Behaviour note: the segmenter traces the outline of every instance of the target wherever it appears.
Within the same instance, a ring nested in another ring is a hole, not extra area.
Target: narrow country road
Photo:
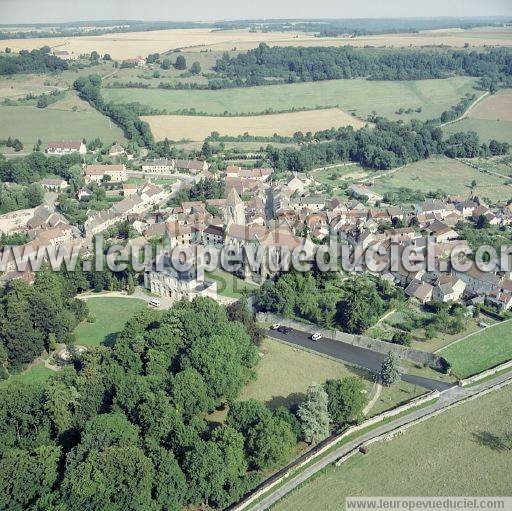
[[[353,365],[356,365],[374,372],[379,373],[385,355],[374,351],[324,337],[318,341],[312,341],[308,333],[292,329],[288,334],[281,333],[275,330],[268,330],[269,337],[302,347],[326,355],[333,357]],[[454,386],[445,382],[419,376],[403,374],[402,379],[412,384],[421,386],[430,390],[437,390],[442,391]]]
[[[246,509],[252,511],[262,511],[267,509],[287,494],[299,486],[316,473],[370,440],[381,435],[392,431],[406,424],[426,416],[434,412],[440,411],[454,404],[493,388],[498,385],[510,383],[512,379],[512,370],[471,388],[453,387],[441,393],[439,399],[431,405],[414,411],[404,416],[400,417],[374,429],[343,445],[322,457],[295,476],[291,475],[284,483],[255,504],[243,506],[243,501],[231,508],[237,510]]]

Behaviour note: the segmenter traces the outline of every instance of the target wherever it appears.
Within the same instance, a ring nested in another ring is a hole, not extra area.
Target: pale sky
[[[203,21],[266,18],[353,18],[376,17],[485,16],[507,15],[512,17],[512,0],[506,0],[314,0],[173,0],[0,0],[0,23],[39,23],[88,20],[102,20],[117,19],[128,20]]]

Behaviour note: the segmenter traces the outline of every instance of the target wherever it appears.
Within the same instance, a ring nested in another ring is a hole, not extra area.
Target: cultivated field
[[[126,322],[138,312],[147,308],[146,302],[142,300],[133,298],[95,297],[90,297],[86,302],[91,313],[95,319],[94,323],[84,322],[78,326],[75,332],[77,344],[82,345],[98,346],[103,344],[111,346],[114,343],[118,333],[122,331]]]
[[[313,132],[334,127],[348,126],[350,125],[357,129],[363,127],[366,123],[337,108],[325,109],[280,114],[234,117],[196,116],[168,115],[144,116],[141,118],[149,123],[154,136],[158,141],[167,138],[177,141],[181,140],[202,141],[215,131],[223,135],[235,136],[247,133],[256,136],[271,136],[276,133],[280,135],[290,136],[298,131]]]
[[[269,110],[282,111],[305,108],[310,109],[337,106],[364,119],[373,111],[388,118],[406,120],[410,118],[430,119],[437,117],[456,103],[467,93],[473,92],[474,79],[469,77],[454,77],[449,79],[410,81],[370,81],[362,79],[325,81],[219,90],[174,90],[152,89],[104,89],[103,94],[106,99],[121,103],[137,102],[158,109],[164,109],[169,113],[192,108],[198,112],[219,115],[224,114],[265,113]],[[412,113],[399,115],[395,113],[399,108],[412,109]],[[419,107],[422,112],[415,112]]]
[[[357,454],[339,467],[331,466],[272,507],[275,511],[340,511],[345,509],[345,496],[435,496],[468,495],[496,496],[510,494],[510,473],[512,469],[512,457],[507,453],[492,448],[486,438],[510,433],[510,423],[502,418],[512,415],[512,388],[509,386],[454,408],[422,423],[390,441],[371,445],[367,455]]]
[[[116,141],[123,144],[125,140],[122,130],[110,122],[108,118],[103,116],[87,104],[79,99],[73,93],[68,93],[64,99],[44,109],[40,109],[34,106],[6,106],[0,105],[0,139],[5,139],[9,137],[19,138],[25,146],[25,150],[29,150],[40,138],[44,143],[54,140],[89,140],[99,137],[106,145]]]
[[[448,347],[439,353],[452,364],[453,373],[460,378],[465,378],[512,359],[512,322],[503,322],[489,327],[474,334],[467,338]]]
[[[468,117],[459,122],[448,125],[444,128],[445,133],[450,134],[459,131],[474,131],[478,133],[482,140],[487,141],[494,139],[501,141],[505,141],[512,143],[512,89],[504,89],[494,95],[488,96],[474,107],[469,113]]]
[[[496,201],[505,202],[512,197],[512,186],[505,184],[510,180],[506,178],[480,172],[455,160],[443,157],[436,157],[408,165],[398,170],[389,176],[376,179],[374,189],[377,193],[395,192],[402,187],[421,192],[434,192],[438,190],[447,194],[457,194],[469,197],[471,181],[476,180],[477,184],[475,191],[477,195]]]
[[[253,48],[263,41],[270,45],[289,46],[343,46],[348,45],[358,47],[370,46],[383,47],[436,46],[441,45],[461,47],[468,43],[472,46],[512,46],[512,28],[492,28],[480,27],[475,29],[461,30],[426,31],[415,34],[392,34],[352,37],[316,38],[312,33],[288,32],[249,33],[249,30],[227,30],[217,31],[207,28],[181,29],[111,34],[96,36],[85,36],[64,38],[8,39],[2,41],[2,46],[15,50],[39,48],[46,45],[79,54],[89,53],[96,49],[101,55],[108,53],[115,59],[124,59],[140,55],[144,56],[156,52],[161,53],[178,48],[188,48],[198,51],[209,49],[221,51],[234,49],[245,50]]]
[[[504,89],[493,95],[488,96],[471,110],[469,114],[469,118],[488,120],[495,120],[512,121],[512,89]]]

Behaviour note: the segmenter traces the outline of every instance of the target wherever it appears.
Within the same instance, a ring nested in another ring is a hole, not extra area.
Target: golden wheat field
[[[252,33],[247,30],[226,30],[216,31],[208,28],[180,29],[112,34],[63,38],[6,39],[2,41],[2,47],[9,47],[14,50],[39,48],[45,45],[78,54],[85,54],[95,50],[102,55],[108,53],[117,60],[138,56],[144,56],[156,52],[160,53],[179,48],[187,48],[197,51],[208,49],[221,51],[234,49],[243,50],[254,48],[261,42],[265,42],[272,46],[341,46],[348,45],[358,47],[370,46],[381,47],[398,47],[443,45],[457,47],[463,47],[467,42],[472,47],[485,46],[512,46],[512,28],[479,27],[466,30],[457,29],[424,31],[413,34],[390,34],[354,37],[319,38],[310,33],[292,32],[284,32]]]
[[[235,136],[247,133],[256,136],[271,136],[275,133],[286,136],[293,135],[296,131],[313,132],[334,127],[352,126],[356,129],[363,127],[366,123],[337,108],[326,109],[267,115],[232,117],[168,115],[144,116],[143,120],[149,123],[154,136],[158,141],[167,138],[177,141],[181,140],[202,141],[215,131],[222,135]]]

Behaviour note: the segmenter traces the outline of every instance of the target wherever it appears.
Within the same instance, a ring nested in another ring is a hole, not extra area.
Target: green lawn
[[[445,110],[457,103],[467,92],[473,92],[474,79],[466,77],[454,77],[440,80],[402,81],[370,81],[361,79],[325,81],[217,90],[113,89],[104,89],[103,94],[107,101],[112,100],[122,103],[137,102],[159,109],[166,109],[169,113],[184,109],[194,108],[198,111],[212,114],[265,112],[269,109],[276,111],[290,110],[295,107],[313,109],[326,106],[338,106],[347,111],[354,112],[364,120],[372,111],[389,118],[406,120],[412,118],[427,119],[437,117]],[[421,107],[423,112],[401,115],[394,114],[400,107],[414,109]]]
[[[89,309],[96,319],[94,323],[84,322],[78,326],[75,332],[77,340],[77,344],[82,345],[97,346],[103,344],[108,345],[112,345],[117,335],[123,328],[127,321],[138,312],[145,309],[147,306],[145,301],[133,298],[97,297],[92,297],[86,300]]]
[[[10,382],[14,381],[26,384],[30,384],[39,385],[43,384],[49,377],[55,374],[55,371],[46,368],[43,363],[40,363],[31,367],[24,372],[10,377],[9,379],[0,382],[0,386],[5,385],[7,381]]]
[[[24,151],[29,151],[39,138],[45,143],[56,140],[91,140],[98,137],[107,145],[117,140],[120,144],[125,141],[122,130],[110,122],[109,119],[87,105],[76,111],[67,108],[72,100],[66,98],[60,106],[58,102],[51,107],[40,109],[34,106],[0,106],[0,139],[5,139],[9,137],[19,138],[25,146]]]
[[[453,371],[458,377],[463,378],[473,375],[512,359],[512,321],[502,322],[482,330],[472,335],[466,339],[452,345],[441,351],[440,354],[452,364]]]
[[[396,171],[392,175],[375,180],[374,190],[380,194],[397,191],[401,187],[424,193],[431,191],[441,191],[447,194],[458,194],[464,196],[469,196],[471,182],[476,179],[477,185],[475,190],[477,195],[488,198],[492,201],[506,201],[512,197],[512,187],[507,185],[509,179],[483,173],[455,160],[443,157],[434,157],[429,159],[410,164]]]
[[[217,289],[219,295],[231,298],[241,298],[245,290],[250,291],[255,290],[259,287],[255,284],[247,282],[221,269],[216,269],[212,272],[205,272],[206,277],[217,282]]]
[[[465,118],[462,121],[445,126],[443,129],[446,135],[462,131],[474,131],[478,133],[483,142],[487,142],[492,139],[512,143],[512,121],[479,119],[473,118]]]
[[[441,496],[460,495],[505,496],[510,494],[510,473],[512,469],[512,455],[492,449],[485,440],[490,435],[501,435],[511,431],[509,422],[502,420],[512,414],[512,388],[509,386],[452,409],[422,423],[390,441],[371,445],[367,455],[357,454],[339,467],[331,466],[276,504],[272,509],[276,511],[339,511],[345,509],[345,497],[350,496]]]
[[[249,383],[242,392],[241,399],[255,399],[266,402],[272,407],[283,405],[289,406],[300,402],[303,398],[308,387],[313,383],[323,383],[329,379],[336,379],[355,375],[364,379],[366,383],[366,390],[370,394],[373,384],[373,377],[369,371],[357,368],[323,356],[284,344],[272,339],[267,338],[262,343],[260,349],[263,355],[256,368],[257,378]],[[400,381],[397,385],[388,388],[384,388],[380,397],[376,402],[368,414],[372,416],[398,405],[426,392],[424,388]]]

